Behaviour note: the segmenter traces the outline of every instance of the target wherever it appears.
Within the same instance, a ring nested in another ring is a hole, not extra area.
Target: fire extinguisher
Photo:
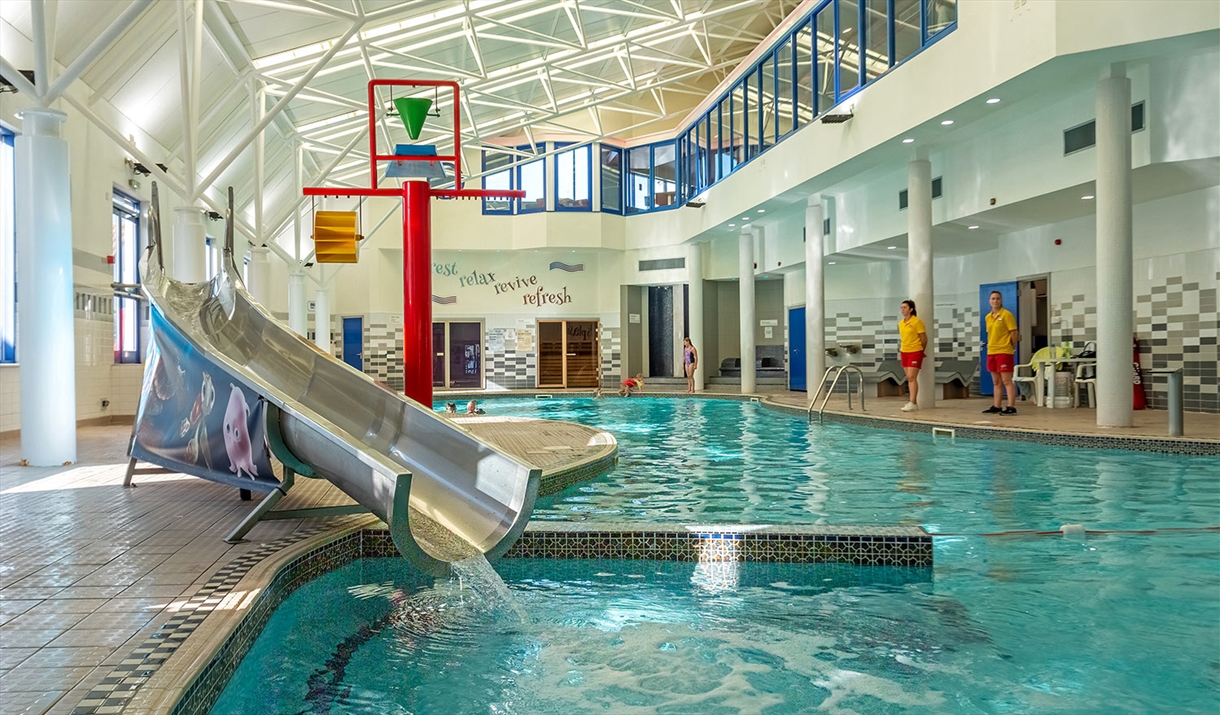
[[[1133,397],[1133,410],[1142,410],[1146,409],[1147,404],[1143,381],[1142,382],[1138,338],[1133,338],[1133,388],[1134,392]]]

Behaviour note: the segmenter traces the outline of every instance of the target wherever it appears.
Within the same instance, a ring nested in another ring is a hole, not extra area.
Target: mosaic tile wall
[[[501,389],[527,389],[536,387],[536,330],[531,328],[492,327],[488,326],[486,338],[488,345],[504,343],[503,351],[484,350],[484,366],[486,387],[490,390]]]
[[[401,391],[404,387],[403,368],[403,329],[401,323],[401,317],[375,313],[367,316],[364,322],[365,337],[364,341],[363,364],[364,372],[378,381],[386,384],[392,389]]]
[[[1210,288],[1175,275],[1137,292],[1135,303],[1135,329],[1140,342],[1141,365],[1144,369],[1183,368],[1184,406],[1187,411],[1220,413],[1220,377],[1217,372],[1220,356],[1217,345],[1220,326],[1215,283]],[[1052,305],[1053,336],[1056,341],[1070,341],[1077,345],[1097,339],[1097,312],[1095,291],[1086,291],[1061,298]],[[1145,375],[1146,392],[1150,409],[1166,409],[1168,402],[1168,375]],[[1220,281],[1220,272],[1214,277]]]
[[[603,325],[600,345],[602,354],[602,382],[604,386],[617,387],[622,378],[622,329],[618,327],[610,327]]]

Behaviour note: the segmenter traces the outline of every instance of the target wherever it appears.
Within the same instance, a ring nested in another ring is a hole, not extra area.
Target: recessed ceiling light
[[[887,250],[894,250],[898,248],[897,246],[887,246]]]
[[[904,138],[901,143],[907,144],[915,142],[915,138]]]
[[[834,265],[837,263],[834,261],[830,261],[829,260],[828,265]]]
[[[975,230],[981,227],[978,226],[980,225],[970,225],[969,227],[968,225],[968,230]]]
[[[952,125],[954,122],[954,120],[948,119],[941,121],[941,125],[946,126]]]
[[[727,226],[731,228],[736,226],[736,224],[732,223],[731,223]]]
[[[750,217],[749,216],[745,216],[740,219],[743,221],[749,221],[750,219]]]
[[[999,98],[990,98],[985,102],[990,105],[991,105],[1000,103],[1001,99]]]
[[[758,208],[757,213],[765,213],[765,209],[759,209]]]
[[[1085,195],[1080,198],[1083,200],[1092,200],[1096,197],[1093,195]]]

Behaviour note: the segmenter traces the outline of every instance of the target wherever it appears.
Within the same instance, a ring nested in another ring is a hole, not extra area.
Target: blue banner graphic
[[[239,488],[268,491],[280,485],[273,472],[265,435],[264,404],[256,393],[186,341],[164,318],[155,307],[150,316],[152,341],[147,358],[141,399],[135,426],[131,457],[177,471]]]

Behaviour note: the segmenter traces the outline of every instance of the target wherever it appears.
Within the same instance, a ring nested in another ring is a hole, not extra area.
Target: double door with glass
[[[566,388],[599,387],[600,381],[599,320],[540,320],[538,324],[538,365],[537,386],[541,388]]]
[[[481,389],[483,385],[482,347],[483,343],[483,324],[479,322],[433,322],[433,386],[441,388],[472,388]]]

